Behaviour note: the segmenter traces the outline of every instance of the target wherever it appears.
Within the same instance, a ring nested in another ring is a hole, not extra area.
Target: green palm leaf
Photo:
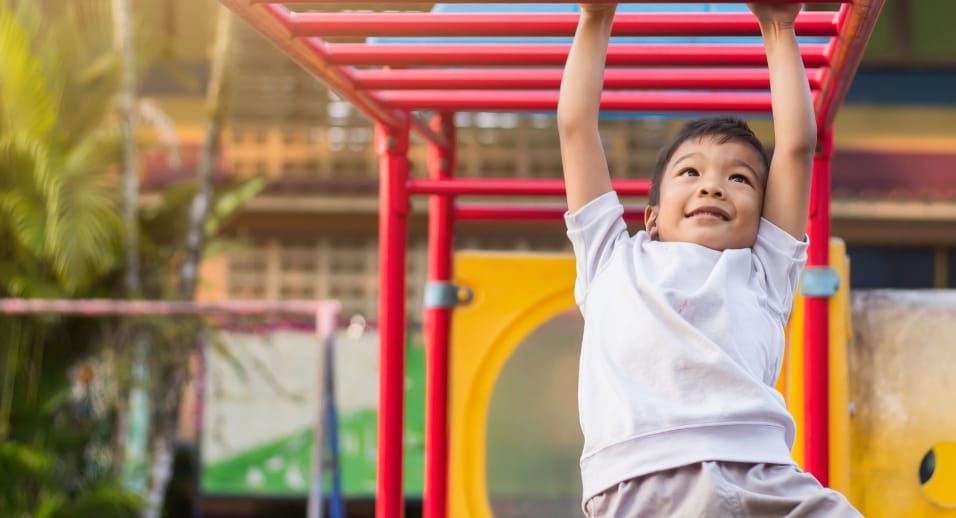
[[[15,245],[23,249],[35,258],[41,257],[44,253],[44,235],[47,225],[47,203],[49,196],[59,189],[49,173],[49,152],[41,141],[27,137],[23,134],[0,136],[0,215],[3,219],[0,225],[7,225]]]
[[[0,57],[0,90],[3,94],[0,98],[0,133],[22,133],[36,137],[41,137],[49,134],[56,124],[57,120],[54,98],[51,94],[46,76],[31,48],[31,37],[18,22],[9,7],[4,2],[0,7]]]
[[[54,213],[50,213],[46,246],[56,274],[60,282],[68,292],[73,292],[90,280],[98,277],[113,268],[118,254],[121,223],[117,210],[114,180],[107,173],[106,165],[115,154],[116,140],[114,133],[101,131],[88,134],[67,156],[60,173],[61,187]]]
[[[10,240],[7,252],[0,251],[0,269],[13,272],[4,276],[3,291],[24,295],[50,292],[50,284],[58,286],[61,294],[75,294],[115,267],[120,231],[115,189],[108,173],[117,156],[116,136],[102,129],[111,96],[109,5],[103,0],[76,0],[62,4],[56,16],[46,17],[37,3],[0,1],[0,90],[0,235]]]
[[[59,105],[68,109],[61,111],[57,129],[57,138],[65,148],[71,147],[91,129],[101,126],[104,120],[111,115],[111,105],[116,87],[117,71],[117,59],[112,46],[112,35],[110,6],[108,0],[73,0],[59,3],[55,16],[48,17],[48,26],[44,30],[48,37],[55,38],[58,44],[41,46],[39,57],[50,78],[55,78],[60,85],[53,89],[57,94]]]

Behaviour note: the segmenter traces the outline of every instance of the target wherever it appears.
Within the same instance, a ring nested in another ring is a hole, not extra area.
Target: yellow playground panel
[[[933,369],[943,377],[953,363],[928,361],[924,354],[919,364],[901,361],[901,348],[878,344],[881,350],[867,352],[868,363],[859,361],[861,347],[851,351],[852,330],[850,325],[849,266],[842,240],[832,239],[830,249],[831,264],[841,278],[841,289],[830,301],[830,486],[846,494],[867,517],[914,517],[956,516],[956,443],[946,441],[956,439],[956,414],[945,400],[926,383],[914,388],[895,386],[888,388],[876,371],[895,368]],[[449,515],[458,518],[482,518],[509,512],[493,512],[488,483],[489,409],[503,370],[525,339],[548,321],[573,309],[574,262],[570,256],[502,253],[459,253],[455,259],[456,283],[473,291],[471,303],[456,310],[453,324],[451,357]],[[797,421],[798,434],[793,454],[798,463],[803,460],[802,425],[803,406],[802,303],[798,296],[787,332],[788,341],[785,362],[778,386]],[[910,411],[901,424],[879,421],[892,418],[884,411],[878,411],[877,419],[861,417],[871,414],[858,407],[873,398],[867,394],[889,398]],[[562,386],[562,412],[576,414],[576,402]],[[557,385],[550,381],[529,397],[545,398]],[[576,373],[565,368],[565,383],[576,383]],[[931,371],[911,374],[932,380]],[[856,401],[856,418],[849,402]],[[527,509],[523,515],[542,515]],[[873,362],[885,364],[878,369]],[[577,485],[568,491],[580,491]],[[544,355],[542,362],[552,361]]]

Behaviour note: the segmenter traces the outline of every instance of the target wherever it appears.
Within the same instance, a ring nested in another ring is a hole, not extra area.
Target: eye
[[[685,168],[678,173],[678,176],[699,176],[699,172],[696,169],[692,168]]]
[[[735,174],[730,177],[730,181],[733,182],[743,183],[747,184],[751,184],[751,182],[745,175],[739,174]]]

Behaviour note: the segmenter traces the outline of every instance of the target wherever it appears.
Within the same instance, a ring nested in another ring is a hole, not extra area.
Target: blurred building
[[[229,229],[241,247],[204,264],[202,294],[206,298],[332,298],[342,300],[346,312],[377,318],[377,161],[371,123],[240,22],[234,25],[235,58],[230,75],[229,117],[220,164],[223,176],[265,175],[270,181],[267,191],[249,203]],[[833,183],[833,234],[846,240],[851,257],[853,287],[956,287],[956,35],[948,25],[956,16],[956,4],[948,0],[888,0],[863,66],[837,119]],[[153,188],[192,175],[203,124],[202,91],[215,24],[217,3],[180,0],[143,4],[173,43],[166,55],[179,68],[200,79],[190,87],[157,70],[144,83],[144,94],[153,97],[176,120],[184,151],[182,164],[174,167],[158,157],[148,160],[145,183]],[[559,178],[562,170],[552,116],[463,112],[457,116],[458,176]],[[602,123],[613,176],[648,176],[658,148],[670,138],[681,120],[665,118],[607,119]],[[562,221],[550,223],[459,223],[456,227],[457,248],[551,251],[569,251]],[[410,318],[418,321],[426,271],[426,199],[417,199],[410,222],[408,310]],[[410,155],[413,175],[425,175],[425,148],[414,142]],[[770,138],[769,121],[753,121],[761,136]],[[408,4],[409,9],[430,8],[430,4]]]

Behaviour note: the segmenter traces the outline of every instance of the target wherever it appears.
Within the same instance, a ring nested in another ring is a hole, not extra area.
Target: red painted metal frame
[[[311,38],[312,46],[324,50],[329,65],[348,66],[382,66],[401,67],[424,66],[521,66],[525,67],[548,66],[563,66],[571,45],[553,43],[501,44],[466,43],[437,45],[405,44],[371,45],[359,43],[328,43],[320,45]],[[622,66],[766,66],[766,57],[763,47],[757,44],[662,44],[620,43],[609,45],[606,62],[609,67]],[[828,66],[830,58],[830,44],[807,44],[801,46],[805,67]]]
[[[485,178],[477,179],[449,179],[445,180],[423,179],[410,179],[407,186],[409,194],[460,195],[524,196],[530,195],[539,196],[565,196],[565,185],[563,180],[551,179],[542,179],[538,180],[522,179]],[[612,184],[617,192],[623,196],[646,196],[650,188],[650,180],[644,179],[631,179],[629,180],[614,180]]]
[[[347,37],[387,36],[392,37],[466,37],[470,36],[491,37],[521,36],[526,37],[572,36],[578,23],[578,15],[573,13],[552,14],[540,13],[530,20],[507,13],[305,13],[296,14],[289,29],[294,36]],[[618,36],[760,36],[759,24],[750,13],[712,13],[705,16],[690,16],[686,13],[621,13],[616,16],[611,30]],[[837,36],[837,20],[833,12],[804,12],[799,16],[795,29],[799,36]]]
[[[453,228],[455,220],[555,219],[564,212],[563,206],[455,204],[456,195],[562,196],[565,188],[560,180],[454,179],[454,143],[453,112],[463,110],[512,111],[553,111],[568,45],[551,43],[430,45],[387,43],[333,43],[322,39],[379,36],[539,37],[572,35],[578,17],[574,14],[512,13],[506,15],[393,12],[294,12],[282,4],[317,3],[313,1],[221,0],[290,57],[375,121],[381,158],[380,225],[381,310],[378,518],[402,517],[402,424],[405,336],[404,273],[409,195],[429,195],[429,280],[442,283],[450,279]],[[611,42],[601,109],[611,111],[768,113],[770,109],[765,53],[761,45],[700,43],[684,44],[627,44]],[[830,43],[801,45],[816,109],[821,144],[813,165],[809,266],[826,266],[829,234],[829,161],[832,148],[832,123],[858,65],[884,0],[844,0],[838,12],[802,12],[795,27],[800,35],[830,37]],[[426,426],[425,518],[443,518],[447,512],[447,380],[449,309],[427,308],[424,319],[428,344]],[[806,468],[826,484],[828,477],[827,351],[828,343],[827,299],[808,298],[806,316]],[[757,35],[757,27],[749,15],[736,13],[619,13],[612,28],[614,36],[722,36]],[[429,178],[408,179],[407,143],[409,127],[429,145]],[[647,180],[615,181],[615,188],[623,195],[645,195]],[[330,11],[369,6],[367,0],[341,0],[323,5]],[[431,126],[410,111],[429,110],[442,113]],[[637,220],[643,212],[632,206],[625,216]],[[404,2],[389,0],[377,3],[402,7]],[[830,4],[824,0],[806,0],[811,4]],[[695,3],[691,0],[670,0],[674,3]],[[470,4],[475,0],[450,0]]]
[[[419,135],[427,141],[441,146],[449,144],[432,131],[427,124],[416,118],[407,119],[407,116],[381,106],[374,94],[355,89],[351,71],[330,65],[327,51],[313,40],[305,40],[292,37],[289,30],[292,13],[283,5],[245,0],[220,0],[220,2],[249,23],[273,44],[306,70],[325,83],[342,98],[349,102],[373,120],[390,127],[407,124]]]
[[[426,394],[425,441],[428,446],[425,453],[425,492],[423,506],[423,516],[443,516],[447,507],[448,461],[448,411],[449,343],[453,307],[424,307],[423,319],[426,347]],[[450,283],[452,279],[452,260],[455,216],[453,198],[449,196],[431,196],[429,204],[428,281],[434,283]],[[427,164],[430,178],[439,183],[451,180],[456,166],[455,148],[451,146],[441,148],[430,145]],[[435,131],[445,136],[448,142],[455,142],[454,113],[446,112],[433,117],[432,126]]]
[[[559,221],[567,210],[567,206],[557,205],[531,205],[467,204],[460,204],[455,207],[454,215],[457,220],[502,221]],[[624,210],[624,219],[632,221],[643,220],[644,214],[644,207],[627,206]]]
[[[804,360],[805,364],[804,377],[804,437],[805,451],[804,468],[815,475],[822,485],[828,485],[829,479],[829,298],[807,296],[804,300],[805,315],[804,324]],[[832,129],[828,127],[821,129],[818,135],[819,146],[814,158],[808,231],[810,241],[806,267],[827,267],[829,262],[830,216],[830,174],[833,145]]]
[[[516,69],[487,68],[482,70],[466,69],[374,69],[354,71],[355,89],[362,90],[555,90],[559,89],[563,68]],[[748,68],[723,68],[717,76],[713,69],[701,68],[647,68],[611,69],[605,72],[604,90],[767,90],[769,86],[769,75],[766,69]],[[811,90],[818,90],[823,86],[829,68],[810,68],[807,73]]]
[[[806,4],[822,4],[847,3],[852,0],[802,0]],[[367,7],[370,3],[368,0],[336,0],[336,4],[348,5],[349,4],[360,4]],[[312,4],[321,3],[314,0],[284,0],[280,3],[287,4]],[[681,4],[697,4],[702,3],[698,0],[667,0],[661,3]],[[380,0],[373,3],[380,4],[408,4],[407,0]],[[739,0],[712,0],[708,3],[718,4],[739,3]],[[245,0],[250,4],[269,4],[274,2],[274,0]],[[529,0],[521,3],[541,3],[550,4],[559,3],[552,0]],[[474,0],[455,0],[448,2],[442,2],[451,4],[460,3],[464,3],[468,4],[475,3]],[[487,0],[481,3],[493,4],[498,3],[511,3],[504,0]],[[791,0],[762,0],[762,3],[785,3]],[[653,1],[658,4],[658,0],[639,0],[631,3],[649,3]],[[593,3],[618,3],[611,0],[601,0]],[[539,13],[527,13],[534,16]]]
[[[536,112],[556,110],[558,95],[557,91],[457,91],[418,90],[414,91],[380,91],[379,96],[383,105],[396,109],[419,110],[440,110]],[[770,108],[770,94],[761,92],[746,93],[742,92],[720,93],[709,92],[693,93],[610,91],[602,94],[600,107],[604,112],[662,111],[676,113],[722,112],[749,113],[766,113]]]
[[[402,493],[403,459],[403,439],[406,317],[405,302],[407,237],[409,208],[410,204],[406,187],[409,170],[408,152],[409,138],[408,125],[392,127],[376,123],[376,148],[380,158],[379,263],[380,286],[379,297],[379,331],[380,335],[379,360],[379,387],[377,501],[380,514],[388,510],[387,516],[401,518],[404,508]]]
[[[831,72],[815,102],[818,130],[818,148],[814,163],[814,173],[811,186],[811,210],[808,226],[810,241],[807,266],[827,267],[829,262],[830,216],[830,171],[833,146],[833,124],[838,108],[843,101],[862,58],[865,47],[885,0],[860,0],[841,8],[838,25],[843,38],[836,40],[831,57]],[[829,485],[829,326],[828,300],[808,296],[805,300],[805,395],[805,436],[805,469],[816,476],[822,484]]]

